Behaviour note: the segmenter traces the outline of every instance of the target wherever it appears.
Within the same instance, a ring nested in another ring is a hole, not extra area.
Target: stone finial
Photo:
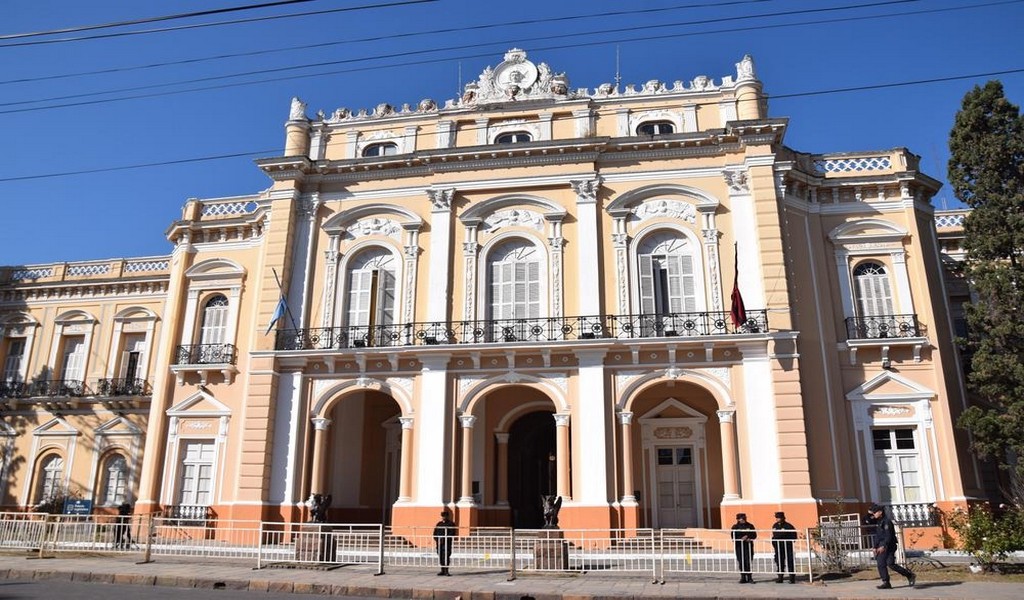
[[[736,63],[737,73],[737,82],[749,81],[757,79],[754,66],[754,62],[750,54],[746,54],[740,62]]]
[[[306,109],[306,103],[302,102],[298,97],[293,97],[291,101],[289,117],[289,120],[306,120],[307,118],[305,113]]]

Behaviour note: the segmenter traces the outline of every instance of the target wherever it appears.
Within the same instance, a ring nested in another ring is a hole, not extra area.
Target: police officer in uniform
[[[895,556],[898,545],[894,525],[889,517],[885,514],[884,507],[873,503],[868,510],[877,523],[876,529],[873,539],[873,545],[877,569],[882,582],[877,589],[892,589],[888,569],[890,568],[907,578],[909,587],[914,587],[916,580],[915,574],[909,570],[895,563]]]
[[[440,566],[441,567],[438,576],[450,576],[449,568],[453,545],[453,538],[455,534],[455,524],[451,518],[451,513],[447,510],[441,511],[441,519],[436,525],[433,531],[433,538],[435,543]]]
[[[794,542],[797,538],[796,528],[786,520],[784,512],[779,511],[774,514],[776,520],[772,527],[772,542],[777,575],[775,583],[783,583],[784,575],[788,573],[790,584],[795,584],[796,580],[794,565]]]
[[[741,574],[740,584],[747,583],[753,584],[751,569],[751,565],[753,554],[753,541],[757,536],[757,532],[753,524],[747,522],[745,513],[739,513],[736,515],[737,523],[732,526],[732,535],[737,563]]]

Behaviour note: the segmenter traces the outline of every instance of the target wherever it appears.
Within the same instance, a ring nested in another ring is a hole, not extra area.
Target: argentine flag
[[[287,307],[284,295],[282,294],[271,318],[265,335],[269,334],[278,320],[284,316],[287,309]]]

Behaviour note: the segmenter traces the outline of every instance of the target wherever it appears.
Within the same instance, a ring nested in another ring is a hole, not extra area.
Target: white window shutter
[[[653,257],[649,255],[641,255],[639,259],[640,301],[640,309],[641,314],[654,314],[657,312],[656,308],[654,284],[654,268]]]
[[[370,321],[370,306],[372,279],[372,270],[352,270],[349,276],[349,292],[347,326],[368,326]]]

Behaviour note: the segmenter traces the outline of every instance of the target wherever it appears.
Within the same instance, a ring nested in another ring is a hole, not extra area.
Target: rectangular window
[[[3,382],[15,383],[21,381],[22,377],[21,373],[25,350],[25,340],[22,338],[8,338],[5,355],[3,373]]]
[[[916,446],[915,428],[876,428],[872,430],[875,470],[879,488],[880,499],[884,503],[915,503],[924,501],[920,456]]]
[[[182,448],[182,468],[179,489],[179,504],[189,506],[209,506],[212,500],[213,494],[212,486],[214,463],[214,441],[185,441]]]
[[[67,381],[82,381],[84,378],[84,371],[86,355],[84,336],[71,336],[65,338],[62,364],[59,379]]]

